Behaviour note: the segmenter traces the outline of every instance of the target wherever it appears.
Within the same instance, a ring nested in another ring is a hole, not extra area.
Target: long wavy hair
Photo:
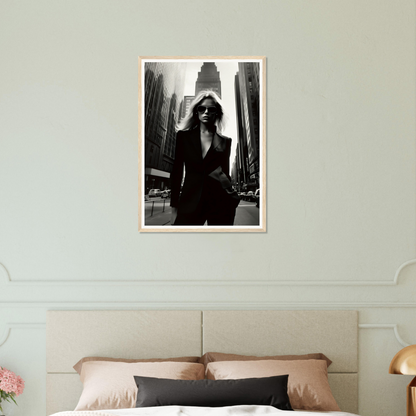
[[[209,98],[213,100],[217,109],[217,116],[215,122],[218,131],[220,132],[223,130],[225,123],[225,117],[222,102],[220,97],[214,91],[208,90],[204,90],[199,92],[190,105],[188,113],[186,115],[177,126],[177,130],[190,130],[194,128],[199,125],[200,121],[198,117],[197,107],[201,104],[204,99]]]

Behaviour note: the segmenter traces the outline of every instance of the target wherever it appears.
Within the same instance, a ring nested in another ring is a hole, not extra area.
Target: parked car
[[[149,198],[160,197],[161,197],[162,191],[159,189],[150,189],[149,194]]]
[[[164,198],[169,198],[171,194],[171,190],[168,189],[161,192],[161,197]]]
[[[259,207],[260,203],[260,189],[257,189],[255,192],[254,196],[255,198],[256,203],[256,207]]]
[[[245,199],[248,201],[254,201],[254,195],[253,191],[248,191],[246,194]]]

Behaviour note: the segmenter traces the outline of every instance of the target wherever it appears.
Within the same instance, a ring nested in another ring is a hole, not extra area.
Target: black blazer
[[[176,207],[184,213],[191,213],[196,209],[201,198],[203,190],[207,190],[208,197],[217,198],[228,198],[220,182],[208,175],[220,167],[222,171],[229,181],[229,162],[231,146],[231,139],[215,132],[211,146],[204,158],[202,158],[202,149],[200,137],[200,129],[198,125],[194,129],[177,132],[176,141],[175,159],[171,176],[171,206]],[[185,164],[185,179],[181,193],[181,185],[183,177],[183,167]]]

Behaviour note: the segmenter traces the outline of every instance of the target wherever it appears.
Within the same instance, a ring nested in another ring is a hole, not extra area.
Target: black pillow
[[[135,381],[138,388],[136,407],[144,407],[170,405],[197,406],[213,407],[239,405],[270,405],[282,410],[292,410],[287,392],[288,375],[281,375],[272,377],[241,379],[219,380],[179,380],[134,376]]]

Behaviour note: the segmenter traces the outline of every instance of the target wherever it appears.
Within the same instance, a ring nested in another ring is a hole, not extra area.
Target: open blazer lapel
[[[216,132],[214,135],[212,146],[213,149],[219,151],[224,151],[225,149],[225,141],[223,137],[222,137]]]
[[[191,140],[193,148],[197,158],[202,161],[203,160],[202,155],[202,149],[200,137],[200,129],[201,128],[197,127],[192,130],[191,131]]]
[[[203,160],[205,165],[206,165],[211,161],[217,157],[218,157],[220,153],[218,152],[224,152],[226,147],[226,142],[224,138],[217,133],[214,133],[214,135],[211,146]],[[202,156],[202,147],[201,149],[201,158]]]

